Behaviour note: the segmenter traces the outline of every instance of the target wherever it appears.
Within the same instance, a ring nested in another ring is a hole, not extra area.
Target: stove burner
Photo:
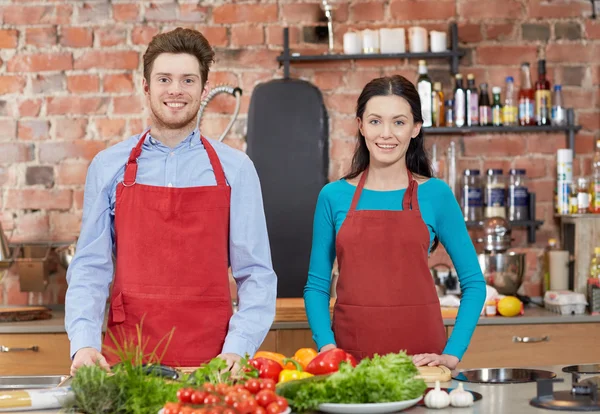
[[[534,382],[540,379],[548,379],[553,378],[557,375],[550,371],[514,368],[501,368],[497,369],[477,369],[464,371],[453,377],[454,379],[465,382],[495,384],[502,384],[519,383]]]
[[[594,377],[580,382],[576,382],[576,376],[574,372],[572,387],[572,391],[553,391],[553,382],[564,382],[564,379],[542,379],[537,382],[537,396],[530,401],[530,405],[537,407],[551,410],[566,411],[600,411],[600,403],[598,400],[598,386],[600,383],[600,377]]]
[[[587,364],[585,365],[575,365],[567,366],[562,369],[563,372],[569,373],[573,373],[573,372],[581,374],[600,374],[600,364]]]

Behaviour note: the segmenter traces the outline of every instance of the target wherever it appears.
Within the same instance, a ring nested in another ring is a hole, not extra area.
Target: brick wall
[[[213,84],[224,83],[239,85],[244,91],[242,113],[226,141],[234,147],[243,148],[245,116],[254,85],[282,75],[275,58],[281,51],[282,27],[289,26],[293,50],[323,52],[327,46],[312,29],[322,18],[318,2],[262,1],[229,2],[225,1],[92,1],[6,0],[0,8],[0,219],[7,232],[14,231],[13,240],[71,240],[78,234],[82,211],[83,186],[88,163],[98,151],[141,130],[147,120],[141,93],[141,56],[153,34],[182,25],[200,29],[217,49],[217,62],[209,78]],[[418,24],[430,29],[447,30],[449,20],[458,21],[461,44],[469,53],[461,60],[461,73],[474,72],[477,81],[500,85],[509,73],[517,79],[520,62],[531,61],[535,76],[536,60],[544,56],[548,61],[550,80],[563,83],[566,102],[577,110],[577,121],[585,127],[576,139],[575,173],[589,173],[593,140],[600,136],[600,21],[590,20],[591,8],[588,0],[411,0],[363,1],[340,1],[334,14],[336,47],[340,51],[342,34],[349,28],[406,27]],[[525,167],[538,200],[537,215],[545,220],[534,246],[526,245],[524,231],[516,230],[517,244],[528,252],[526,294],[539,294],[538,256],[547,238],[558,233],[551,211],[556,149],[566,146],[564,134],[505,135],[427,138],[427,144],[437,143],[438,153],[444,153],[451,139],[459,144],[459,167]],[[416,79],[416,61],[370,61],[292,65],[292,75],[310,80],[321,88],[331,117],[330,178],[335,180],[346,170],[354,147],[355,124],[353,113],[357,95],[369,79],[385,74],[398,73]],[[56,273],[46,294],[20,294],[15,274],[10,273],[3,279],[0,303],[62,302],[64,294],[64,272]],[[221,96],[212,102],[202,126],[205,135],[217,137],[227,124],[234,104],[232,98]],[[433,79],[442,81],[447,95],[452,87],[446,61],[428,62]],[[431,261],[447,260],[441,251]]]

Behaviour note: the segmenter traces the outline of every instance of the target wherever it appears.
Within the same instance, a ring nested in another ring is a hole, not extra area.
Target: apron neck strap
[[[216,181],[218,186],[226,186],[226,180],[223,168],[214,148],[204,136],[201,136],[202,143],[206,150],[212,167],[215,175]]]
[[[414,179],[412,173],[407,168],[407,172],[409,184],[403,198],[403,210],[419,210],[418,202],[417,197],[417,193],[418,183]],[[367,167],[363,172],[356,189],[354,193],[351,205],[349,212],[353,212],[355,211],[367,178],[369,168]],[[416,200],[413,206],[412,200]]]

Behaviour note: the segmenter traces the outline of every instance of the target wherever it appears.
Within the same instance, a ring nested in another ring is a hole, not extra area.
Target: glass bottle
[[[585,177],[579,177],[577,180],[577,214],[586,214],[590,212],[590,203],[589,184],[589,180]]]
[[[562,87],[561,85],[554,85],[554,96],[552,100],[552,125],[561,126],[566,125],[566,111],[563,104]]]
[[[518,95],[519,105],[519,125],[524,126],[528,126],[535,125],[535,108],[534,104],[535,100],[534,91],[531,84],[530,67],[529,63],[523,63],[521,66],[521,84]]]
[[[502,126],[503,124],[502,110],[501,97],[500,98],[501,91],[501,87],[493,87],[492,90],[493,94],[492,115],[492,124],[495,126]]]
[[[518,109],[515,102],[514,80],[512,76],[508,76],[506,79],[505,92],[505,98],[503,110],[503,126],[512,126],[517,125],[518,115]]]
[[[551,125],[551,96],[550,83],[546,77],[546,61],[542,59],[538,61],[538,79],[535,84],[535,101],[536,115],[535,117],[538,125]]]
[[[421,109],[423,120],[423,127],[432,127],[432,97],[433,85],[431,80],[428,75],[428,72],[425,60],[419,60],[418,71],[419,75],[417,81],[417,88],[421,103]]]
[[[454,100],[450,99],[445,101],[445,122],[447,127],[453,127],[454,125]]]
[[[479,107],[479,123],[483,126],[487,126],[492,125],[492,110],[488,90],[488,84],[483,82],[480,86]]]
[[[435,82],[433,87],[432,98],[432,123],[434,127],[442,127],[446,125],[445,118],[445,106],[444,95],[442,90],[442,86],[440,82]]]
[[[466,126],[474,126],[479,125],[479,105],[478,92],[477,88],[475,84],[475,79],[473,74],[468,74],[467,77],[466,100]]]
[[[466,118],[466,109],[465,90],[463,86],[463,79],[461,74],[456,74],[455,77],[454,100],[454,122],[455,126],[460,127],[465,126]]]

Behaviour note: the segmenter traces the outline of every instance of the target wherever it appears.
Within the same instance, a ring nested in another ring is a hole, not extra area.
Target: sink
[[[0,390],[34,389],[38,389],[51,388],[55,387],[68,378],[68,376],[60,375],[47,375],[43,376],[0,376]]]

